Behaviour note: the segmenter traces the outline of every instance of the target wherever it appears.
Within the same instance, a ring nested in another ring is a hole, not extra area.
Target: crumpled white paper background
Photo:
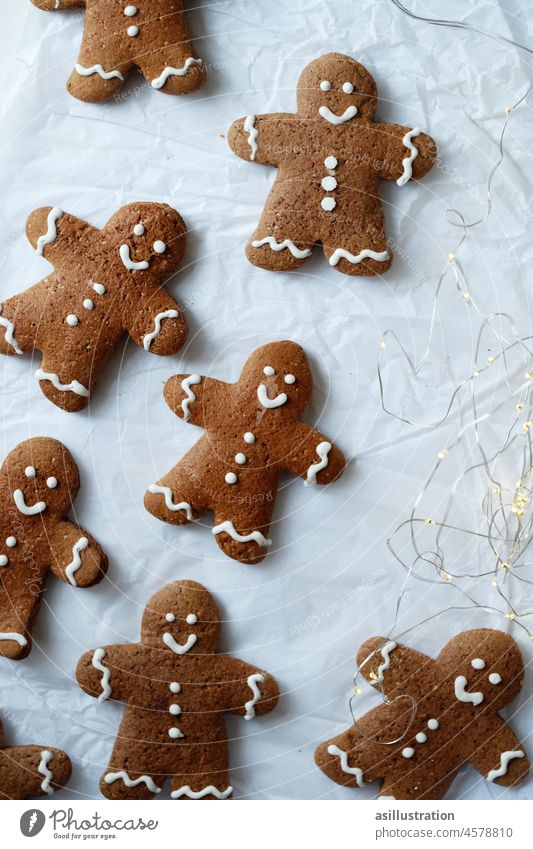
[[[132,78],[118,101],[94,105],[74,101],[64,89],[81,39],[83,13],[44,14],[27,3],[27,26],[2,99],[4,104],[0,218],[1,298],[14,294],[47,275],[50,266],[24,240],[24,222],[31,209],[53,203],[101,227],[119,206],[135,200],[162,201],[179,209],[189,226],[189,242],[183,267],[167,287],[186,307],[191,330],[188,345],[178,356],[159,360],[128,342],[114,353],[87,412],[69,416],[52,406],[38,390],[28,356],[0,361],[1,456],[29,436],[48,435],[62,439],[75,455],[83,479],[74,514],[99,540],[111,558],[108,578],[97,587],[77,591],[50,576],[30,658],[19,663],[0,662],[1,711],[7,743],[37,742],[67,749],[74,763],[73,778],[61,798],[99,798],[97,781],[108,760],[123,708],[110,702],[101,705],[81,692],[73,676],[78,657],[89,647],[138,639],[141,614],[149,596],[167,582],[184,577],[198,580],[215,593],[224,621],[221,649],[273,672],[284,694],[277,711],[251,724],[229,717],[232,781],[237,798],[372,798],[376,785],[356,791],[338,788],[313,765],[315,745],[348,726],[354,651],[367,636],[388,633],[405,574],[386,548],[386,539],[403,520],[445,437],[401,424],[380,411],[375,359],[382,331],[392,326],[418,356],[426,344],[434,287],[444,259],[458,235],[443,217],[447,207],[459,207],[470,220],[483,213],[486,175],[496,160],[504,108],[525,92],[531,78],[530,57],[472,34],[407,20],[388,0],[321,0],[188,3],[191,30],[208,69],[208,84],[195,95],[173,99],[151,90],[140,77]],[[307,62],[332,49],[353,55],[375,75],[381,98],[377,117],[424,128],[438,140],[441,162],[419,185],[382,184],[389,238],[397,257],[384,279],[346,278],[324,263],[319,251],[297,274],[274,274],[251,267],[243,247],[259,216],[275,171],[234,158],[224,138],[229,123],[244,114],[294,110],[297,77]],[[273,548],[262,566],[242,566],[224,557],[211,537],[209,516],[201,525],[178,529],[158,522],[142,508],[145,487],[166,472],[200,435],[171,414],[162,397],[163,381],[177,371],[208,373],[231,382],[254,347],[283,337],[299,341],[309,353],[316,387],[306,416],[354,459],[341,480],[327,490],[306,488],[292,477],[281,482],[272,531]],[[462,257],[471,288],[485,314],[503,309],[516,317],[522,334],[531,324],[532,116],[526,101],[509,127],[507,158],[494,187],[494,211]],[[438,417],[454,387],[470,370],[478,321],[451,285],[440,302],[437,347],[421,381],[423,398],[411,397],[406,374],[388,389],[389,406],[428,420]],[[418,13],[461,18],[533,45],[528,3],[416,2]],[[432,655],[455,633],[474,626],[503,627],[509,624],[487,612],[452,612],[417,628],[405,641]],[[452,603],[446,589],[411,582],[402,611],[402,628],[409,628]],[[531,798],[533,779],[510,792],[489,783],[467,767],[452,785],[456,798]],[[531,736],[531,674],[528,670],[522,695],[510,708],[514,728],[526,747]],[[366,711],[379,698],[365,686],[357,710]],[[533,645],[516,630],[527,663],[531,661]]]

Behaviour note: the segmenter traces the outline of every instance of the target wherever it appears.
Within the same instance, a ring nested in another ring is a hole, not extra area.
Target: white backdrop
[[[348,725],[354,651],[370,635],[388,633],[405,574],[386,547],[386,539],[408,514],[411,503],[447,437],[445,432],[411,428],[385,415],[380,408],[376,370],[377,350],[382,331],[392,326],[417,355],[424,350],[437,276],[457,234],[443,216],[447,207],[460,207],[470,219],[482,214],[487,173],[497,158],[504,108],[526,91],[531,75],[529,57],[475,35],[408,20],[387,0],[268,0],[189,3],[191,29],[208,68],[208,84],[195,95],[175,99],[150,90],[140,77],[132,79],[117,103],[84,104],[69,97],[64,86],[77,55],[83,14],[44,14],[21,0],[26,17],[22,40],[3,87],[0,232],[1,298],[14,294],[47,275],[50,266],[24,240],[24,221],[33,208],[54,203],[100,227],[119,206],[135,200],[162,201],[177,207],[190,227],[185,262],[167,288],[186,305],[191,331],[188,347],[173,358],[157,359],[128,342],[112,357],[87,412],[69,416],[52,406],[37,389],[30,357],[0,359],[1,456],[26,437],[49,434],[65,441],[81,468],[82,489],[76,503],[76,516],[99,540],[111,558],[107,581],[81,592],[50,578],[30,657],[20,663],[0,662],[1,711],[8,743],[36,742],[66,748],[74,762],[73,778],[63,798],[98,797],[97,781],[107,761],[123,708],[115,704],[99,705],[81,692],[72,676],[79,656],[89,647],[137,639],[144,602],[163,584],[179,578],[197,579],[215,593],[225,621],[221,648],[274,673],[284,694],[278,710],[252,724],[230,717],[232,782],[238,798],[355,798],[356,794],[330,783],[312,763],[315,745]],[[396,247],[393,268],[381,279],[343,277],[317,255],[296,274],[274,274],[251,267],[244,255],[245,240],[254,229],[275,172],[235,158],[224,138],[231,121],[250,112],[293,111],[297,76],[308,62],[331,49],[351,54],[374,73],[381,97],[377,117],[426,129],[438,142],[442,160],[419,185],[383,185],[389,240]],[[159,522],[144,511],[142,500],[147,485],[167,471],[200,434],[175,418],[162,399],[163,380],[177,371],[208,373],[233,381],[249,353],[261,343],[291,337],[307,349],[315,377],[315,391],[306,418],[335,440],[353,461],[337,484],[313,490],[288,477],[281,485],[271,535],[275,543],[261,566],[241,566],[221,555],[205,525],[178,529]],[[531,319],[532,113],[527,100],[509,125],[509,155],[497,177],[493,212],[462,257],[482,313],[508,310],[527,334]],[[429,421],[440,414],[454,387],[469,371],[479,322],[451,285],[440,302],[437,345],[412,403],[404,368],[387,398],[392,406]],[[506,627],[504,618],[481,612],[451,612],[416,629],[405,639],[430,655],[459,630],[475,626]],[[470,4],[469,21],[533,44],[524,2],[480,2]],[[449,588],[411,582],[402,611],[402,628],[410,628],[450,604]],[[533,778],[517,790],[503,791],[466,768],[452,786],[455,798],[532,797]],[[531,726],[532,676],[528,670],[523,694],[513,707],[513,726],[526,745]],[[452,17],[467,14],[461,0],[416,3],[417,12]],[[463,556],[462,542],[449,541],[451,564]],[[367,710],[378,698],[365,690],[358,710]],[[514,631],[530,663],[533,645]],[[372,798],[375,786],[358,791],[358,798]]]

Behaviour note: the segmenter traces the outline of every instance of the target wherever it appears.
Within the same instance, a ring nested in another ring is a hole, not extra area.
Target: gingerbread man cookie
[[[53,273],[36,285],[0,304],[0,353],[11,355],[37,350],[44,355],[36,374],[41,390],[58,407],[70,412],[79,411],[86,405],[101,370],[123,333],[127,333],[143,349],[159,355],[174,354],[184,344],[188,330],[181,306],[163,289],[162,282],[179,267],[185,248],[185,225],[180,215],[168,205],[152,203],[135,203],[123,207],[99,230],[56,207],[38,209],[29,216],[26,229],[28,238],[34,248],[54,266]]]
[[[72,505],[80,486],[78,469],[69,451],[57,440],[46,438],[33,438],[19,444],[6,458],[0,471],[0,655],[15,660],[23,659],[31,650],[30,630],[37,616],[47,572],[51,571],[56,577],[74,587],[88,587],[101,580],[107,569],[107,558],[93,537],[64,516]]]
[[[193,581],[177,581],[163,588],[149,600],[143,616],[140,643],[107,646],[85,653],[79,661],[76,674],[78,682],[85,692],[102,702],[109,698],[128,703],[108,766],[100,782],[101,793],[111,799],[147,799],[160,792],[166,778],[171,779],[171,797],[175,799],[227,799],[232,792],[228,777],[228,743],[224,712],[230,712],[249,720],[273,710],[278,700],[278,685],[269,674],[236,658],[215,654],[220,632],[220,616],[213,598],[205,588]]]
[[[35,6],[46,11],[59,11],[76,8],[86,9],[83,39],[77,62],[67,84],[68,91],[78,99],[89,102],[98,102],[114,95],[122,88],[132,68],[137,68],[153,88],[168,94],[181,95],[197,90],[205,82],[205,69],[191,44],[182,0],[135,0],[135,5],[128,0],[31,0]]]
[[[198,518],[207,510],[214,511],[213,533],[219,546],[228,556],[245,563],[257,563],[265,557],[271,542],[268,536],[280,474],[284,469],[303,478],[306,485],[330,483],[340,476],[346,464],[343,455],[325,436],[299,420],[311,397],[313,381],[305,353],[299,345],[285,341],[262,346],[250,356],[237,383],[231,384],[198,375],[176,375],[167,381],[164,391],[165,400],[174,413],[184,420],[204,428],[205,434],[170,472],[150,487],[145,496],[145,507],[158,519],[175,524],[184,524]]]
[[[477,629],[460,634],[449,641],[435,660],[390,640],[379,637],[368,640],[358,651],[357,663],[366,679],[384,693],[386,701],[359,719],[347,731],[319,746],[315,755],[316,763],[326,775],[337,783],[354,787],[381,780],[379,795],[381,799],[442,799],[462,766],[470,763],[487,780],[502,786],[512,786],[523,780],[528,772],[529,765],[526,753],[499,712],[517,696],[523,683],[524,667],[518,646],[510,636],[496,630]]]
[[[309,64],[300,76],[297,89],[298,112],[247,116],[236,121],[229,130],[228,141],[233,151],[243,159],[277,167],[278,173],[257,228],[246,248],[247,257],[256,266],[273,271],[286,271],[299,267],[311,255],[315,242],[321,242],[326,260],[337,270],[350,275],[375,275],[385,272],[392,263],[392,252],[386,241],[382,204],[379,193],[379,180],[395,180],[399,186],[422,177],[431,169],[437,155],[434,140],[417,129],[374,121],[377,98],[376,83],[365,67],[348,56],[331,52]]]
[[[8,747],[3,747],[3,726],[0,719],[0,799],[24,799],[37,796],[52,795],[54,791],[67,783],[71,774],[71,762],[67,754],[60,749],[31,745]]]

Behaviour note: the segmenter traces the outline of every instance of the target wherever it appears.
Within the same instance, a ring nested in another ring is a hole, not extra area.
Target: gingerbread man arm
[[[79,8],[85,8],[86,4],[86,0],[32,0],[33,5],[44,11],[62,11],[66,9]]]
[[[217,404],[221,403],[224,392],[229,391],[229,385],[211,378],[194,374],[178,374],[168,379],[165,384],[164,391],[164,397],[167,404],[174,413],[185,421],[204,427],[211,413],[217,410]]]
[[[138,312],[133,311],[133,321],[125,324],[125,329],[136,344],[150,352],[159,355],[164,356],[176,353],[184,345],[188,332],[188,326],[182,309],[178,303],[161,287],[148,299],[139,304]]]
[[[435,667],[435,660],[385,637],[377,637],[367,640],[358,650],[356,662],[366,680],[388,696],[393,697],[397,695],[410,694],[417,700],[425,691],[428,679]]]
[[[38,254],[45,257],[53,266],[58,268],[64,265],[71,265],[77,257],[82,258],[83,252],[91,238],[98,235],[98,231],[86,222],[64,212],[57,207],[44,207],[33,211],[28,217],[26,224],[26,234],[29,241]]]
[[[529,761],[523,748],[509,727],[498,715],[494,716],[487,714],[476,720],[468,730],[468,736],[473,749],[468,759],[477,771],[489,781],[502,786],[511,786],[519,783],[527,776],[529,769]]]
[[[61,580],[74,586],[86,587],[91,586],[101,580],[107,571],[108,563],[107,557],[98,544],[87,532],[68,520],[62,520],[58,525],[50,541],[51,559],[50,568],[54,575]]]
[[[35,796],[52,795],[54,791],[67,783],[71,773],[71,762],[67,754],[60,749],[30,745],[26,746],[9,747],[0,750],[0,798],[13,799],[23,799]]]
[[[81,688],[89,695],[96,698],[101,702],[110,698],[119,701],[128,701],[135,687],[135,675],[139,659],[143,653],[143,646],[135,644],[117,644],[91,650],[82,655],[78,663],[76,671],[76,678]]]
[[[277,165],[288,155],[286,140],[290,133],[296,129],[297,115],[289,113],[275,113],[277,114],[249,115],[235,121],[228,130],[228,143],[233,152],[242,159],[262,164]]]
[[[428,135],[416,129],[394,124],[375,124],[367,130],[371,137],[368,142],[379,143],[380,149],[384,149],[383,158],[375,165],[379,178],[387,180],[395,180],[399,186],[403,186],[411,179],[419,179],[426,175],[432,168],[437,156],[437,149],[435,141]]]
[[[225,656],[217,656],[217,678],[224,688],[224,710],[251,720],[257,715],[266,714],[275,708],[279,699],[279,689],[276,681],[269,673],[252,666],[238,659]]]
[[[304,479],[305,485],[322,484],[327,484],[337,479],[343,473],[346,463],[343,453],[321,433],[302,422],[298,421],[292,427],[288,443],[294,446],[280,461],[283,468]]]

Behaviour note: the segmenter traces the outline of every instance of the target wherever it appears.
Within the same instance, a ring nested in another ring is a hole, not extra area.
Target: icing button
[[[228,472],[225,476],[225,480],[228,484],[232,485],[236,483],[237,481],[237,476],[236,474],[232,472]]]
[[[181,685],[177,682],[171,682],[169,686],[169,688],[171,692],[176,694],[181,692]]]
[[[17,545],[17,541],[16,537],[12,536],[8,536],[6,540],[6,543],[7,547],[12,548],[16,546]]]
[[[2,566],[3,567],[8,565],[9,561],[8,557],[7,556],[2,554],[1,556],[0,554],[0,566]]]
[[[139,28],[136,26],[130,26],[127,28],[127,32],[128,36],[132,37],[136,37],[137,36],[139,32]]]

